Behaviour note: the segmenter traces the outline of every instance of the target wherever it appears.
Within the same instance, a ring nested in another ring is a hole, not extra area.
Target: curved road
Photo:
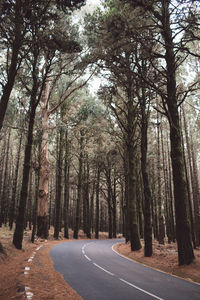
[[[112,250],[112,246],[118,242],[124,241],[120,239],[118,240],[77,241],[73,242],[66,242],[55,246],[51,249],[50,254],[53,261],[55,269],[62,274],[65,280],[78,294],[82,296],[84,300],[146,300],[160,299],[171,300],[200,300],[200,285],[189,282],[169,275],[149,268],[129,260],[121,256]]]

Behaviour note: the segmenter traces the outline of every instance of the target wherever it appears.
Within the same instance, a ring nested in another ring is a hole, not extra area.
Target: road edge
[[[114,249],[114,246],[118,244],[122,244],[121,242],[117,242],[112,245],[112,251],[116,253],[118,255],[128,260],[149,268],[156,271],[172,276],[176,278],[181,279],[186,281],[197,285],[200,286],[200,283],[196,282],[192,280],[188,280],[185,278],[181,277],[177,275],[172,274],[168,272],[163,271],[154,267],[149,266],[139,262],[126,256],[121,254]]]

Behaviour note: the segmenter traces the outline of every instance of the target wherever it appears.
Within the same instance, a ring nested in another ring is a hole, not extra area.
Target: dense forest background
[[[194,260],[193,248],[200,247],[200,193],[199,178],[200,150],[199,60],[200,54],[199,1],[138,1],[118,0],[101,1],[96,9],[84,1],[50,1],[5,0],[0,2],[0,38],[1,42],[0,63],[1,67],[0,114],[0,226],[14,227],[13,242],[17,249],[22,249],[23,233],[26,227],[32,228],[32,243],[36,236],[47,238],[50,226],[54,225],[54,238],[58,240],[60,231],[64,230],[65,239],[69,237],[69,228],[73,229],[73,235],[76,239],[81,228],[89,239],[94,232],[97,239],[100,231],[108,232],[109,238],[115,238],[118,233],[123,233],[133,252],[141,248],[140,240],[144,238],[146,256],[152,256],[152,238],[158,239],[159,243],[177,241],[179,264],[189,264]]]

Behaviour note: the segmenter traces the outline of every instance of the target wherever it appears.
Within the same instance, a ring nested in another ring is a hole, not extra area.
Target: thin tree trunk
[[[36,190],[35,197],[33,213],[33,227],[32,231],[31,242],[34,243],[36,233],[37,229],[37,218],[38,202],[39,184],[40,168],[41,168],[40,163],[41,142],[41,138],[39,141],[38,150],[38,167],[36,167],[34,171],[35,171],[35,192]]]
[[[108,219],[109,229],[108,227],[109,236],[110,240],[112,237],[113,230],[112,227],[112,203],[111,205],[112,197],[112,192],[111,188],[112,190],[111,179],[111,168],[109,158],[108,159],[108,164],[106,172],[107,188],[107,195],[108,211]]]
[[[4,175],[5,160],[6,146],[7,141],[8,140],[4,139],[4,142],[2,146],[1,153],[0,170],[0,227],[2,227],[3,221],[3,202],[4,200],[2,196],[3,191]]]
[[[82,181],[83,173],[82,175],[83,169],[83,147],[84,135],[84,131],[82,130],[80,130],[80,136],[81,134],[80,141],[80,147],[79,164],[78,182],[78,191],[77,200],[76,209],[75,226],[73,236],[76,239],[78,239],[78,235],[80,224],[80,208],[82,197]]]
[[[29,228],[29,230],[31,230],[32,222],[32,205],[33,189],[33,182],[32,184],[33,179],[32,177],[33,173],[32,175],[33,171],[31,167],[30,172],[29,187],[28,203],[27,215],[27,219]]]
[[[173,194],[172,181],[172,177],[171,162],[169,146],[168,140],[169,140],[167,136],[167,147],[168,165],[168,172],[169,190],[169,198],[170,216],[170,228],[172,235],[172,240],[174,243],[176,238],[175,233],[175,225],[174,208]]]
[[[89,167],[88,158],[87,156],[86,169],[86,179],[85,192],[86,208],[86,234],[88,238],[91,238],[91,234],[90,221],[90,211],[89,194],[89,180],[90,182],[89,173]]]
[[[48,153],[48,130],[49,116],[48,109],[49,87],[49,81],[47,81],[45,85],[45,87],[43,91],[42,100],[43,106],[41,110],[42,116],[42,136],[41,153],[41,157],[40,162],[41,160],[40,179],[39,185],[38,202],[38,207],[37,228],[37,233],[38,237],[44,238],[47,239],[48,237],[48,212],[49,190],[49,173],[50,171]]]
[[[192,159],[193,169],[194,193],[194,212],[195,222],[196,240],[197,246],[200,246],[200,193],[199,182],[198,173],[196,156],[194,150],[193,142],[192,141],[191,146]]]
[[[95,188],[95,176],[97,175],[94,175],[92,186],[92,190],[90,198],[91,207],[90,212],[90,224],[91,232],[94,233],[94,204]]]
[[[98,239],[99,237],[99,205],[100,207],[99,202],[99,192],[100,176],[100,166],[98,162],[97,165],[97,170],[96,187],[96,214],[95,223],[96,221],[95,226],[95,238]]]
[[[164,219],[162,211],[162,202],[161,183],[161,164],[160,159],[161,161],[160,154],[160,128],[161,120],[159,119],[158,112],[157,113],[157,168],[158,186],[158,215],[159,225],[158,238],[159,244],[164,244],[164,238],[165,234],[164,225]]]
[[[20,161],[21,151],[22,140],[23,134],[21,133],[19,141],[18,150],[17,152],[16,163],[15,173],[13,183],[12,196],[10,209],[10,213],[9,224],[10,230],[12,230],[14,218],[15,216],[16,197],[17,185],[18,181],[19,165]]]
[[[171,243],[172,239],[170,228],[169,210],[169,206],[168,191],[168,184],[167,171],[166,160],[164,143],[163,130],[163,124],[161,120],[160,130],[161,136],[161,142],[162,160],[163,169],[164,187],[164,196],[165,202],[164,200],[165,206],[164,204],[165,209],[164,216],[165,214],[166,232],[168,239],[168,243]]]
[[[57,173],[57,184],[56,189],[57,189],[56,193],[56,197],[55,208],[56,209],[55,214],[55,223],[54,234],[54,238],[57,239],[59,238],[59,234],[61,227],[61,204],[62,186],[62,182],[63,164],[63,155],[64,137],[64,132],[62,128],[60,130],[59,145],[58,152],[59,150],[57,168],[58,168]]]
[[[69,149],[68,132],[66,128],[65,137],[65,146],[64,171],[64,237],[68,239],[69,237],[69,172],[70,168],[69,161]]]
[[[144,244],[145,242],[144,249],[144,255],[148,257],[152,256],[152,234],[151,207],[152,199],[150,187],[149,183],[149,179],[147,169],[147,144],[148,146],[147,140],[148,118],[148,116],[146,110],[146,99],[145,92],[143,89],[142,94],[143,96],[141,100],[142,101],[141,106],[142,121],[141,124],[141,166],[143,183],[144,191]]]
[[[112,203],[113,211],[112,209],[113,215],[113,238],[116,238],[117,236],[117,227],[116,229],[117,223],[116,216],[117,212],[116,209],[117,203],[116,203],[117,201],[116,196],[117,198],[116,193],[116,178],[114,177],[113,187],[112,198]]]
[[[8,170],[9,157],[10,145],[10,138],[11,130],[9,130],[7,142],[5,156],[5,164],[4,168],[3,183],[2,193],[1,198],[2,196],[1,203],[1,215],[0,220],[1,218],[1,225],[2,223],[6,224],[7,220],[6,214],[7,216],[7,204],[9,199],[7,198],[8,186],[9,186],[8,181],[8,175],[9,177]]]

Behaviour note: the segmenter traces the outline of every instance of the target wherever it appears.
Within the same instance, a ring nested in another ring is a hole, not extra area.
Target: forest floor
[[[38,300],[42,299],[71,300],[81,300],[82,298],[66,283],[61,275],[55,271],[52,261],[49,254],[49,250],[56,244],[63,242],[72,241],[72,232],[70,232],[70,240],[63,239],[63,233],[58,241],[53,240],[53,229],[50,230],[50,236],[48,240],[37,239],[33,245],[30,241],[31,231],[25,231],[23,245],[23,250],[17,250],[12,244],[12,240],[13,232],[4,227],[0,229],[0,240],[3,245],[7,255],[0,254],[0,300],[21,299],[34,299]],[[130,246],[122,243],[115,245],[115,250],[133,260],[146,265],[183,278],[200,283],[200,249],[195,251],[195,260],[191,265],[178,267],[177,262],[177,253],[176,244],[171,244],[159,245],[155,240],[153,244],[154,253],[151,258],[144,257],[143,249],[135,252],[130,252]],[[87,239],[82,232],[80,232],[79,239]],[[103,239],[107,238],[106,233],[101,233],[100,238]],[[24,269],[28,267],[29,269]]]

